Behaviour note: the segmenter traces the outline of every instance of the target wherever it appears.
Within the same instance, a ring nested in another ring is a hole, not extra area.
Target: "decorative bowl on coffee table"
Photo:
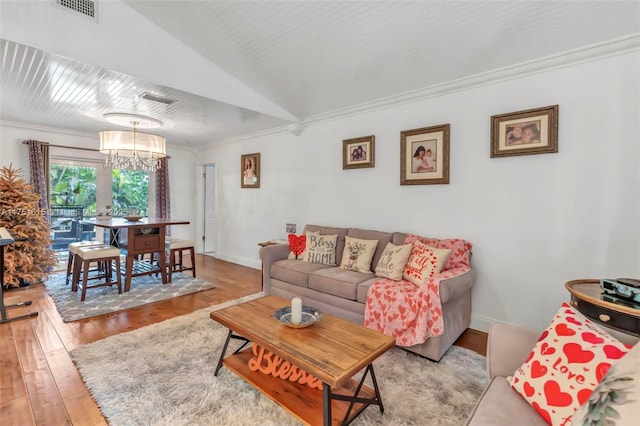
[[[322,313],[314,307],[306,306],[302,306],[302,321],[298,324],[292,323],[291,306],[287,306],[282,308],[275,311],[274,316],[279,321],[286,326],[293,328],[304,328],[310,326],[320,320]]]

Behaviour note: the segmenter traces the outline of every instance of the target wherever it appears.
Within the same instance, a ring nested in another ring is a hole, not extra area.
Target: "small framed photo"
[[[254,153],[250,154],[241,155],[241,188],[260,188],[260,153]]]
[[[375,167],[375,138],[374,134],[369,136],[361,137],[343,140],[343,169],[351,169]]]
[[[552,153],[558,153],[558,105],[557,105],[491,116],[491,158],[521,155]]]
[[[403,131],[401,132],[400,179],[400,185],[449,184],[449,159],[450,125],[444,124],[435,126]]]

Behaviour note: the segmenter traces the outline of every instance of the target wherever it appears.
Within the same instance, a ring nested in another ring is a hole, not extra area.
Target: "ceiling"
[[[162,120],[165,124],[153,132],[166,136],[170,145],[206,146],[240,138],[246,135],[301,123],[366,107],[369,103],[395,99],[440,85],[522,65],[612,41],[632,39],[637,49],[640,31],[640,2],[636,1],[334,1],[96,1],[97,21],[53,5],[54,1],[0,2],[0,120],[91,133],[116,127],[102,119],[105,112],[134,112]],[[144,91],[176,101],[169,106],[139,97]],[[31,25],[24,25],[26,15]]]

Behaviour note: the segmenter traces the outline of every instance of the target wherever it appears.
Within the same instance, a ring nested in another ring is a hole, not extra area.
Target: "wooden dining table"
[[[130,221],[124,218],[110,218],[97,216],[96,218],[89,218],[81,221],[81,223],[109,229],[109,239],[104,243],[126,250],[125,282],[124,291],[129,291],[131,286],[131,279],[135,277],[160,273],[163,285],[167,283],[167,273],[166,268],[157,265],[166,265],[165,240],[167,226],[188,224],[191,222],[184,220],[175,220],[163,218],[146,218],[136,221]],[[154,264],[144,259],[144,254],[158,253],[158,264]]]

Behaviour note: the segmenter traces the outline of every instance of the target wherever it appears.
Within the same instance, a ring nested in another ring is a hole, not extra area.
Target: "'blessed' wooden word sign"
[[[296,366],[265,349],[255,344],[252,347],[253,356],[248,362],[248,367],[253,371],[258,371],[264,374],[271,375],[275,377],[309,386],[310,388],[322,389],[322,382],[318,379]]]

